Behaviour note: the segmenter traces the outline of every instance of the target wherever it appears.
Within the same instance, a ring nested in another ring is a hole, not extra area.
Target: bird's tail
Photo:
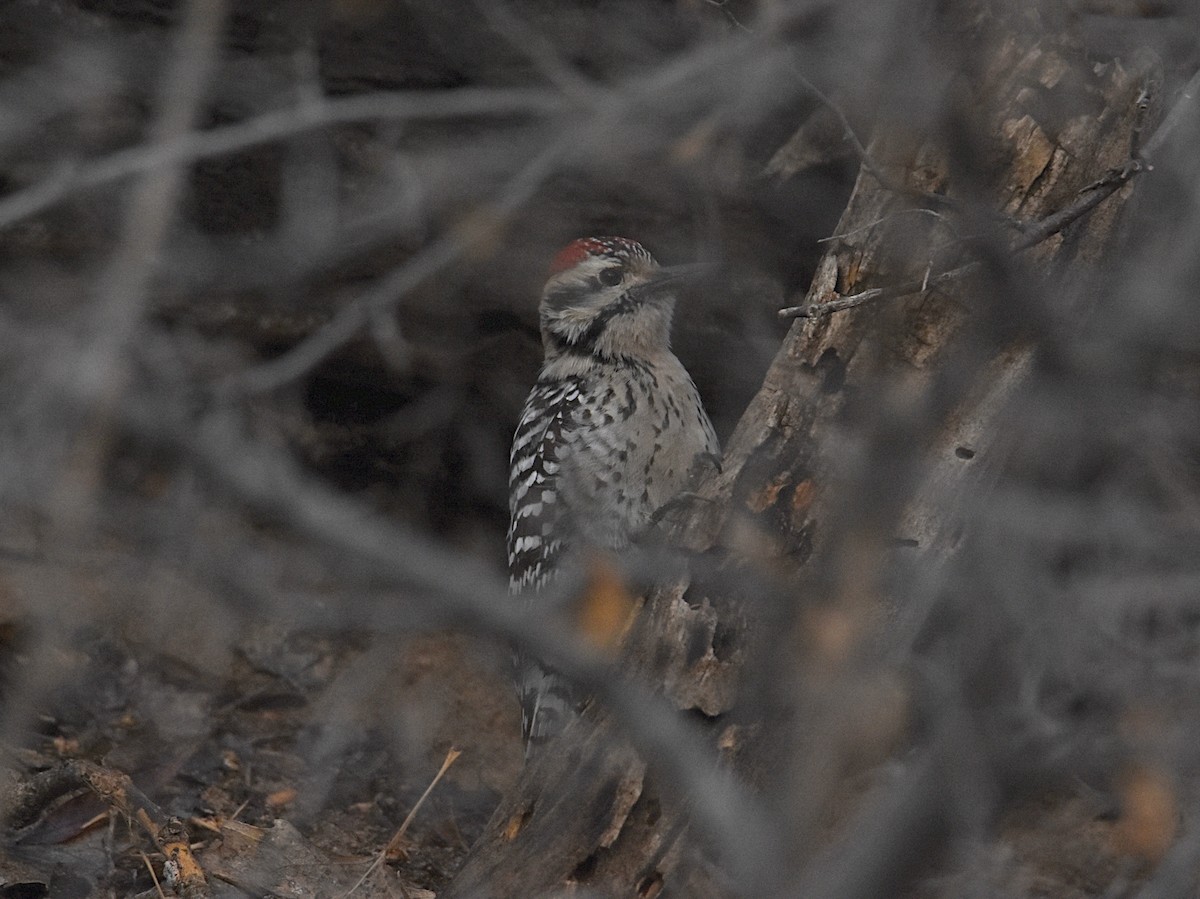
[[[518,688],[522,709],[522,725],[527,757],[562,731],[578,713],[580,702],[578,691],[572,683],[557,672],[534,659],[518,653],[516,659]]]

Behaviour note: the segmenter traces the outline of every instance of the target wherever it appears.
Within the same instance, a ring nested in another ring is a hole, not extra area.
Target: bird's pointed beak
[[[687,280],[697,277],[712,267],[703,263],[692,263],[663,267],[658,270],[651,279],[652,283],[662,282],[671,283]]]
[[[648,298],[667,290],[687,281],[692,280],[709,270],[711,266],[701,263],[685,264],[659,268],[645,281],[636,288],[639,293]]]

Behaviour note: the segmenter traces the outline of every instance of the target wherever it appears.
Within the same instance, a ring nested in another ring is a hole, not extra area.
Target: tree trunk
[[[879,576],[895,542],[922,567],[945,563],[963,536],[954,511],[963,494],[986,485],[1003,462],[1006,445],[997,425],[1034,362],[1033,332],[1042,318],[1070,314],[1067,296],[1039,297],[1039,275],[1085,268],[1109,250],[1128,185],[1072,225],[1012,260],[1006,248],[1021,238],[1001,218],[1035,222],[1071,204],[1088,185],[1128,161],[1141,118],[1138,99],[1147,75],[1118,60],[1099,64],[1061,35],[1010,14],[968,5],[955,22],[940,21],[934,39],[947,62],[947,122],[881,117],[869,145],[869,158],[805,300],[809,305],[927,277],[982,259],[968,276],[943,280],[937,287],[796,321],[728,446],[722,471],[709,477],[675,529],[677,542],[693,553],[732,553],[723,570],[751,570],[786,584],[819,569],[802,584],[824,597],[798,669],[802,694],[816,701],[882,621],[905,621],[906,610],[887,609]],[[572,727],[550,750],[530,762],[444,896],[528,897],[575,885],[606,895],[738,895],[704,860],[688,828],[687,799],[658,788],[653,759],[641,760],[621,736],[620,723],[593,709],[587,726]],[[784,780],[804,793],[811,810],[788,819],[802,860],[826,838],[822,820],[843,801],[844,769],[831,778],[772,769],[780,736],[753,701],[748,657],[765,643],[781,648],[782,634],[764,635],[746,581],[718,576],[701,583],[668,585],[651,592],[623,657],[685,709],[707,720],[716,750],[767,795],[782,795]],[[803,736],[835,754],[873,729],[882,734],[876,762],[899,740],[904,720],[880,725],[877,705],[857,693],[838,732]],[[985,235],[978,257],[954,235]],[[945,828],[930,828],[927,841],[946,840]],[[734,693],[740,676],[742,705],[735,714]]]

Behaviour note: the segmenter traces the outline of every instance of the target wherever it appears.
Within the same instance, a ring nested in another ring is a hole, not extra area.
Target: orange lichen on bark
[[[1120,852],[1152,862],[1161,860],[1175,839],[1179,818],[1179,812],[1174,789],[1167,776],[1161,771],[1150,767],[1138,766],[1127,772],[1120,783],[1120,793],[1122,808],[1113,836],[1115,846]]]
[[[576,622],[580,631],[589,643],[602,650],[612,650],[618,645],[628,631],[636,611],[636,603],[615,566],[607,559],[598,556],[590,562],[587,585],[576,610]]]

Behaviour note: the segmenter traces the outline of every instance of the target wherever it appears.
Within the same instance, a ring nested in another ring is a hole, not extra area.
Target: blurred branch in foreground
[[[28,785],[100,762],[165,816],[185,821],[214,895],[354,889],[354,895],[537,896],[1185,895],[1196,886],[1200,430],[1196,56],[1194,10],[1028,4],[620,3],[259,3],[17,2],[0,14],[0,367],[9,403],[0,448],[0,594],[4,740],[11,770]],[[675,342],[725,437],[725,464],[661,513],[661,533],[605,575],[562,579],[542,616],[521,615],[501,585],[505,450],[538,358],[535,298],[549,254],[572,237],[631,233],[664,260],[711,262],[712,276],[681,303]],[[3,887],[155,896],[141,858],[89,789],[39,797],[0,858]],[[581,721],[523,769],[505,655],[513,645],[544,659],[596,697]],[[585,622],[610,593],[638,615],[620,642]],[[452,745],[464,751],[426,802],[420,800]],[[404,823],[405,851],[369,867]]]

